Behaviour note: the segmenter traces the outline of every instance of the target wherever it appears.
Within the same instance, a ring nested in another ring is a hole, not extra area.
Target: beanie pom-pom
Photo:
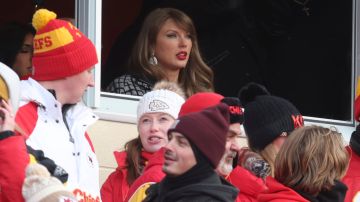
[[[43,166],[37,163],[32,163],[34,164],[29,164],[26,169],[26,176],[37,176],[50,177],[50,174],[47,169]]]
[[[46,26],[48,22],[54,19],[56,19],[57,16],[56,13],[53,12],[46,9],[38,9],[33,16],[32,23],[33,27],[37,30],[39,30]]]
[[[254,101],[257,96],[264,95],[270,95],[269,91],[266,88],[266,87],[260,84],[253,82],[248,83],[248,84],[241,88],[238,94],[238,96],[243,106],[245,106],[250,102]]]

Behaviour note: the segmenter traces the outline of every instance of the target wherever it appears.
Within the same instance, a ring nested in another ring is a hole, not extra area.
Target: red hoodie
[[[149,185],[149,183],[155,183],[159,182],[165,177],[165,173],[163,173],[162,168],[164,161],[164,149],[160,149],[158,152],[154,153],[154,154],[151,159],[149,159],[148,163],[144,170],[143,174],[138,178],[137,178],[131,186],[128,192],[128,194],[125,201],[129,201],[130,198],[139,197],[143,198],[145,195],[144,191],[147,189],[139,190],[137,189],[141,187]]]
[[[101,188],[101,197],[103,202],[122,202],[126,201],[125,199],[129,190],[130,185],[127,182],[126,177],[127,179],[126,159],[127,154],[125,151],[119,152],[115,151],[114,154],[116,160],[118,165],[117,169],[112,173],[108,176],[107,180],[104,183]],[[142,154],[141,154],[144,159],[148,160],[152,158],[152,154],[151,154],[147,152],[142,152]]]
[[[250,172],[244,168],[240,166],[237,166],[230,174],[226,179],[228,181],[233,185],[239,189],[240,191],[237,197],[236,202],[256,202],[258,194],[267,190],[267,188],[263,179],[257,177]]]
[[[25,169],[29,162],[29,156],[26,147],[24,137],[19,135],[15,135],[0,141],[0,202],[23,202],[24,200],[22,196],[22,186],[25,176]]]
[[[268,190],[263,192],[259,194],[257,198],[259,202],[285,202],[283,201],[290,202],[310,202],[304,198],[299,194],[290,188],[285,186],[277,181],[273,178],[271,177],[267,177],[266,182],[266,184],[268,188]]]

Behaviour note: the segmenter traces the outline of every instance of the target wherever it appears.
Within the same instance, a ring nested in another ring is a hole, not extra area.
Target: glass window
[[[132,45],[140,28],[142,20],[151,9],[161,6],[177,7],[187,13],[194,21],[197,29],[201,51],[206,62],[213,68],[215,75],[215,85],[217,92],[227,96],[235,96],[243,84],[250,81],[262,82],[273,94],[287,98],[297,106],[310,122],[333,124],[354,127],[353,105],[359,53],[359,11],[360,6],[353,0],[345,0],[339,5],[338,1],[312,0],[291,0],[269,1],[252,0],[238,1],[225,0],[220,2],[199,0],[195,1],[186,0],[178,1],[144,1],[140,0],[126,1],[118,0],[96,1],[77,0],[75,4],[70,0],[59,2],[43,0],[43,7],[56,11],[59,18],[71,18],[95,43],[101,57],[94,73],[97,84],[96,88],[89,90],[85,100],[88,105],[94,107],[108,119],[134,122],[138,97],[108,93],[104,91],[107,84],[116,77],[126,72],[126,65]],[[33,1],[24,2],[16,0],[4,2],[1,11],[0,23],[12,21],[30,22],[34,9]],[[18,15],[12,15],[16,7]],[[21,8],[17,6],[20,2],[23,6]]]
[[[241,5],[230,3],[233,1],[223,1],[220,6],[215,3],[201,4],[205,1],[198,1],[181,1],[176,5],[166,5],[176,7],[188,13],[193,19],[197,27],[201,50],[206,62],[213,68],[215,75],[215,85],[217,92],[227,96],[235,96],[242,85],[250,81],[254,81],[262,83],[275,95],[287,98],[296,105],[305,116],[307,123],[317,123],[335,125],[350,134],[355,124],[353,117],[353,107],[355,79],[359,48],[356,44],[360,34],[355,31],[360,24],[356,20],[359,16],[359,6],[351,0],[346,0],[340,5],[335,1],[289,0],[275,1],[241,1]],[[107,84],[114,78],[126,72],[126,63],[131,49],[131,45],[135,39],[141,25],[142,20],[150,8],[161,6],[158,1],[139,1],[127,2],[111,0],[102,3],[102,9],[96,8],[96,22],[100,19],[101,25],[96,24],[95,32],[101,29],[101,51],[102,55],[101,86],[100,100],[96,107],[99,114],[106,119],[134,122],[138,97],[109,93],[104,91]]]
[[[226,96],[235,96],[240,88],[247,82],[254,81],[262,83],[275,95],[287,98],[297,106],[303,114],[307,116],[333,120],[352,121],[352,109],[355,57],[353,32],[355,21],[355,11],[352,0],[346,0],[339,5],[337,1],[288,0],[276,1],[261,1],[257,0],[239,1],[223,1],[219,4],[215,1],[138,1],[127,2],[110,0],[103,2],[102,27],[102,61],[101,82],[103,90],[115,78],[126,72],[126,64],[133,44],[141,26],[142,20],[151,9],[165,6],[174,7],[184,11],[194,20],[198,33],[200,48],[206,61],[214,70],[216,91]]]

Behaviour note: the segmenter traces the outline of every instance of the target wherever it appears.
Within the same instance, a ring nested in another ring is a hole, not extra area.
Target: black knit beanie
[[[287,132],[288,134],[296,128],[304,125],[303,118],[297,108],[291,103],[285,99],[275,96],[270,95],[269,91],[262,85],[257,83],[251,82],[244,86],[239,93],[239,98],[244,107],[244,121],[243,125],[248,139],[250,149],[261,151],[284,132]]]
[[[230,117],[230,124],[237,123],[243,124],[244,118],[243,110],[241,105],[240,102],[239,98],[235,97],[226,97],[222,99],[221,102],[227,104],[228,106],[229,113]]]
[[[181,133],[183,135],[200,150],[203,155],[208,159],[213,168],[216,168],[225,151],[225,147],[227,135],[229,128],[229,116],[228,105],[221,103],[213,107],[207,108],[199,112],[195,112],[184,115],[178,118],[175,122],[173,126],[168,130],[168,134],[175,132]]]
[[[254,101],[250,102],[245,106],[244,119],[244,128],[248,138],[250,148],[262,151],[265,147],[282,134],[282,132],[287,132],[288,134],[296,128],[304,125],[303,118],[299,111],[293,104],[286,100],[282,98],[274,96],[268,95],[262,95],[256,97]]]

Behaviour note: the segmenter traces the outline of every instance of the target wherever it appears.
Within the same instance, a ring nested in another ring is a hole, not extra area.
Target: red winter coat
[[[4,139],[0,141],[0,202],[23,202],[24,200],[22,196],[22,186],[25,176],[25,169],[29,162],[29,156],[26,147],[24,137],[19,135],[15,135]]]
[[[124,202],[128,200],[125,200],[129,190],[130,186],[127,182],[126,177],[127,179],[126,158],[127,154],[125,151],[119,152],[115,151],[114,154],[116,160],[118,165],[117,169],[112,173],[109,175],[107,179],[102,186],[101,191],[101,197],[103,202]],[[152,158],[153,154],[148,153],[146,152],[142,152],[142,157],[147,161]]]
[[[346,194],[345,202],[347,202],[360,201],[360,156],[353,151],[352,151],[350,147],[346,148],[351,156],[350,161],[350,163],[346,174],[342,181],[343,183],[347,185],[348,189],[347,193]]]
[[[154,154],[148,162],[147,166],[146,166],[142,175],[134,181],[129,190],[126,200],[127,202],[134,194],[139,196],[140,195],[144,196],[144,192],[146,189],[139,191],[142,193],[135,193],[140,187],[146,184],[159,182],[165,177],[165,173],[163,173],[162,169],[164,161],[164,149],[160,149],[158,152],[154,153]]]
[[[277,181],[273,178],[271,177],[267,177],[266,182],[266,184],[268,188],[268,190],[263,192],[259,194],[257,198],[259,202],[303,202],[310,202],[304,198],[299,194],[295,191],[290,188],[285,186]]]
[[[257,177],[250,172],[244,168],[240,167],[242,166],[237,166],[230,174],[226,179],[227,180],[233,185],[240,190],[240,191],[237,197],[236,202],[256,202],[258,194],[267,190],[267,188],[263,180],[262,179]]]
[[[111,202],[116,201],[121,202],[125,201],[125,198],[129,188],[129,185],[126,180],[127,173],[127,169],[125,169],[126,163],[126,157],[127,153],[125,151],[121,152],[116,152],[115,150],[114,155],[118,165],[117,170],[112,173],[109,175],[107,179],[102,186],[101,191],[101,197],[103,202]]]

